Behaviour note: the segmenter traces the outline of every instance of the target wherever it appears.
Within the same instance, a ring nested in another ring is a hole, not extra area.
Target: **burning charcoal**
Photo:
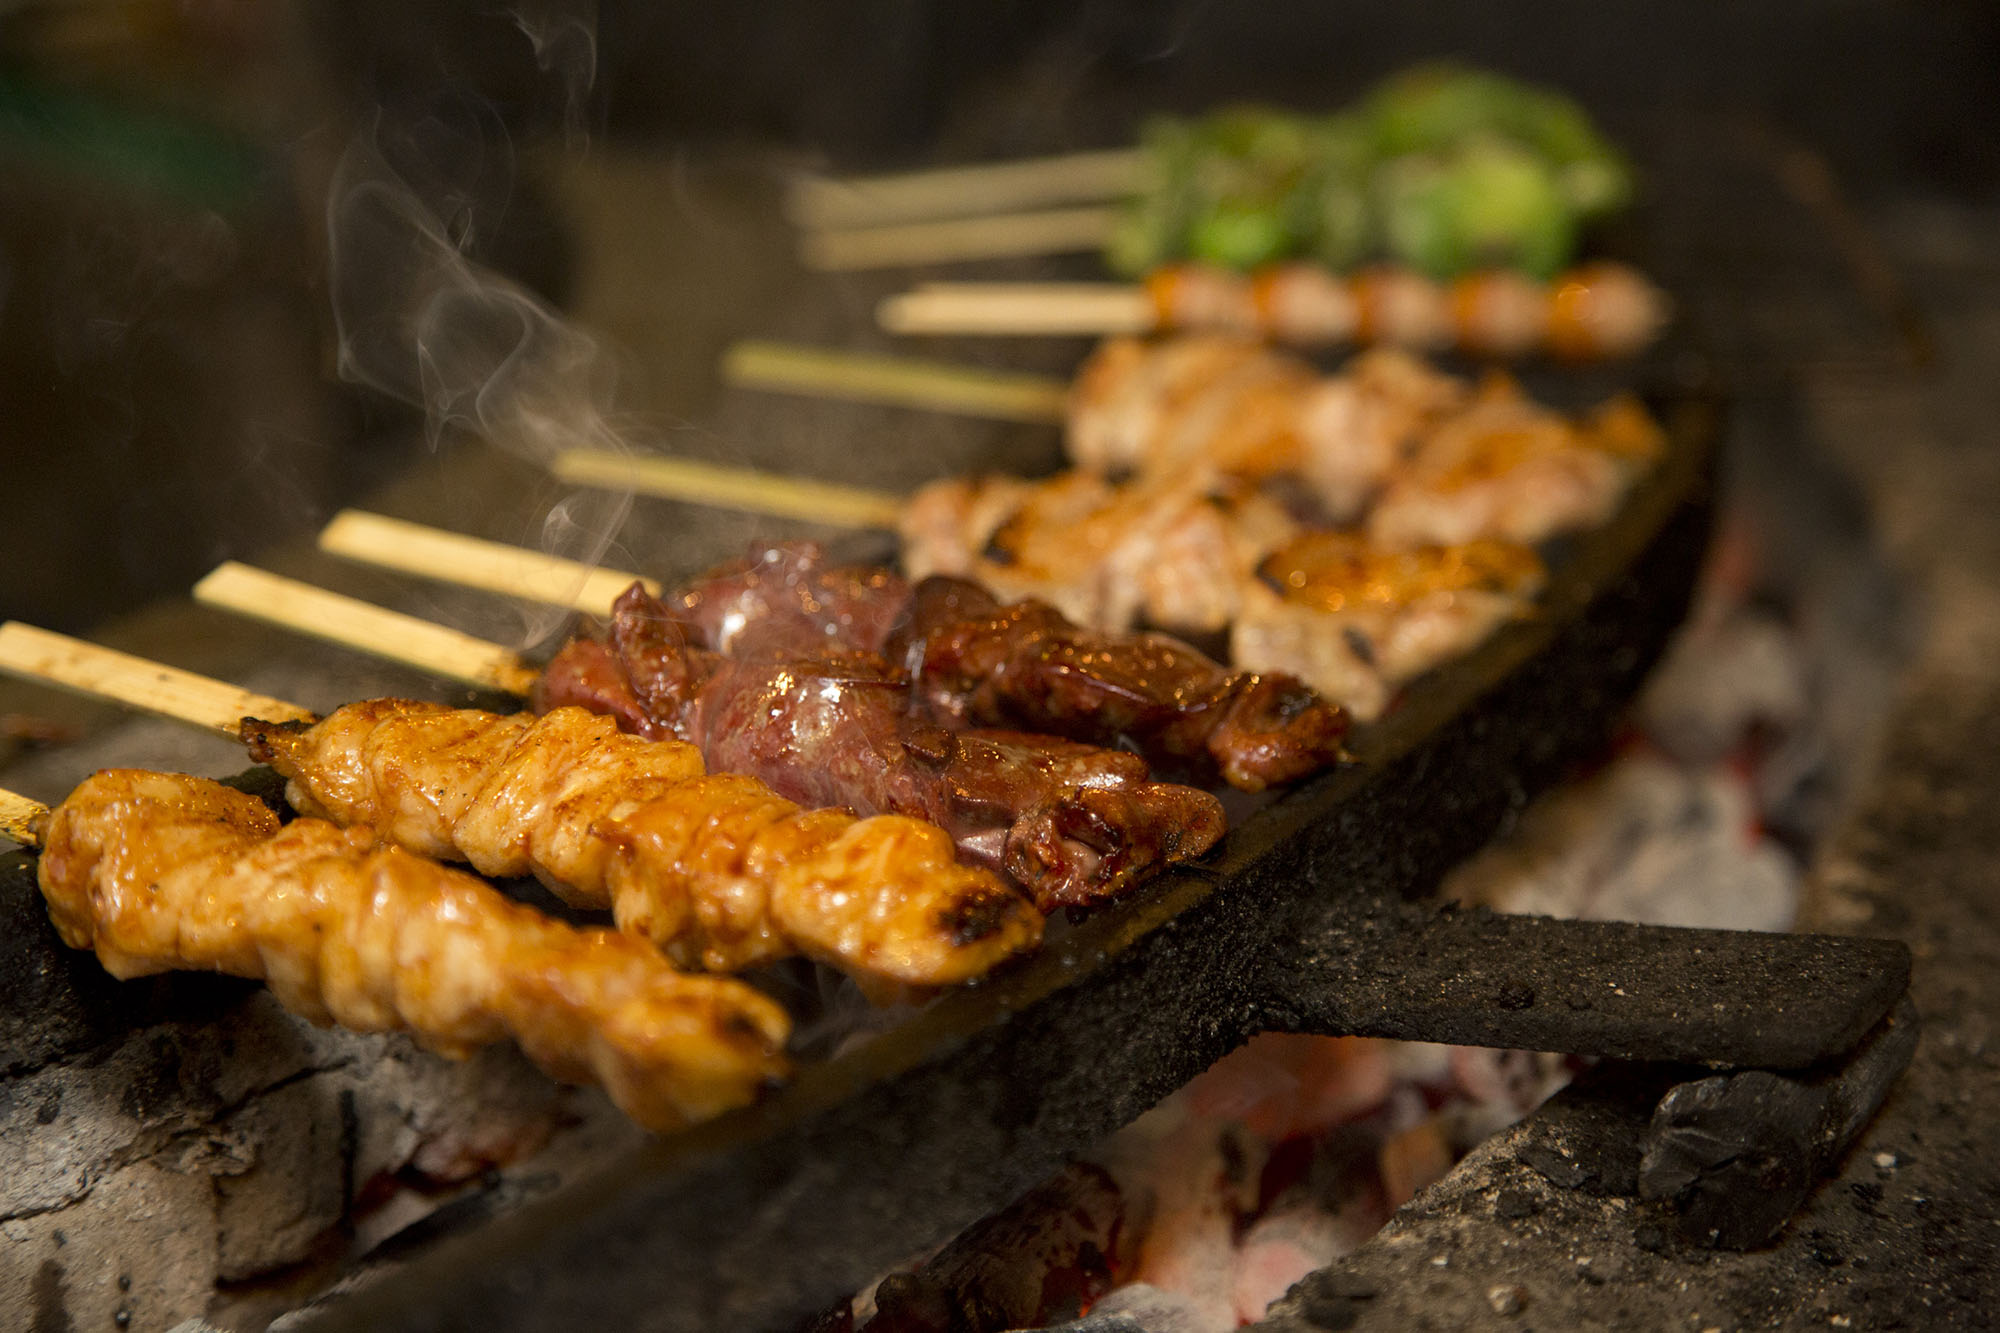
[[[1670,1200],[1679,1208],[1682,1233],[1692,1242],[1725,1249],[1747,1249],[1771,1240],[1873,1115],[1913,1053],[1920,1027],[1908,998],[1844,1066],[1812,1078],[1785,1077],[1756,1070],[1679,1085],[1660,1100],[1640,1169],[1640,1191],[1645,1198]]]
[[[1354,1251],[1379,1226],[1383,1216],[1375,1207],[1354,1207],[1340,1213],[1329,1212],[1312,1198],[1296,1197],[1269,1210],[1245,1233],[1239,1252],[1233,1292],[1238,1320],[1248,1322],[1261,1318],[1269,1305],[1303,1277]]]
[[[1517,913],[1754,930],[1781,930],[1790,923],[1797,903],[1798,871],[1786,852],[1759,837],[1758,813],[1747,781],[1725,765],[1690,771],[1651,753],[1628,754],[1590,782],[1561,790],[1531,807],[1514,832],[1453,873],[1443,889],[1447,897]]]
[[[1382,1146],[1379,1158],[1381,1174],[1392,1208],[1400,1207],[1420,1191],[1443,1177],[1453,1164],[1454,1153],[1436,1117],[1391,1136]]]
[[[865,1333],[990,1333],[1021,1326],[1035,1326],[1070,1315],[1107,1289],[1126,1215],[1119,1187],[1101,1167],[1075,1163],[1007,1208],[970,1228],[914,1274],[891,1274],[876,1288],[876,1315],[863,1326]]]
[[[1046,1328],[1041,1333],[1206,1333],[1216,1326],[1204,1320],[1200,1312],[1185,1298],[1143,1283],[1135,1283],[1106,1296],[1086,1318]],[[1232,1322],[1222,1328],[1234,1327]]]
[[[1273,1142],[1292,1136],[1318,1133],[1361,1116],[1383,1102],[1395,1074],[1389,1062],[1394,1046],[1364,1038],[1328,1037],[1304,1034],[1262,1033],[1191,1081],[1186,1090],[1190,1109],[1196,1114],[1237,1121]]]

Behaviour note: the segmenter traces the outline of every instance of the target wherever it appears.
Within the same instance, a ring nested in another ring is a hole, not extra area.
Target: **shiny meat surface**
[[[542,716],[500,715],[403,700],[376,700],[345,706],[311,727],[245,720],[241,732],[253,755],[288,778],[288,799],[303,813],[373,827],[384,840],[504,876],[531,874],[573,901],[610,906],[621,927],[641,932],[686,964],[730,971],[799,952],[863,979],[896,984],[943,985],[966,981],[1039,942],[1042,920],[1029,903],[989,872],[956,863],[950,836],[934,826],[894,814],[861,819],[843,810],[804,810],[755,781],[708,778],[695,746],[622,734],[614,718],[564,706]]]
[[[622,1110],[653,1130],[670,1130],[746,1104],[784,1073],[788,1019],[773,1001],[734,979],[683,975],[646,943],[610,930],[574,928],[512,901],[477,879],[397,848],[376,846],[371,832],[304,817],[284,826],[260,801],[201,778],[107,769],[91,777],[52,813],[39,868],[40,885],[60,934],[71,947],[94,949],[108,971],[122,979],[171,969],[200,969],[265,980],[282,1004],[312,1021],[368,1031],[408,1031],[430,1048],[455,1056],[511,1036],[539,1066],[561,1080],[602,1084]]]
[[[1353,533],[1317,532],[1302,535],[1263,561],[1258,582],[1246,589],[1245,609],[1232,628],[1231,657],[1241,665],[1293,673],[1364,720],[1380,715],[1399,685],[1478,644],[1502,623],[1526,613],[1545,576],[1541,560],[1529,547],[1493,541],[1386,552]]]
[[[710,572],[671,598],[675,616],[693,627],[702,646],[733,657],[809,654],[844,645],[868,647],[884,642],[905,610],[910,592],[906,580],[881,566],[830,566],[812,543],[763,546],[746,559]]]
[[[1111,636],[1075,626],[1046,604],[1030,601],[1003,606],[987,591],[963,580],[935,577],[918,584],[899,646],[932,707],[963,724],[1016,725],[1098,743],[1130,743],[1157,762],[1204,767],[1247,791],[1294,779],[1336,760],[1347,715],[1290,676],[1228,671],[1187,645],[1162,635]]]
[[[832,643],[814,628],[804,642],[821,644],[816,654],[790,651],[793,597],[772,586],[747,600],[776,610],[779,625],[769,632],[754,618],[736,619],[729,639],[745,656],[726,656],[696,645],[700,628],[681,618],[678,608],[704,600],[705,579],[692,592],[662,601],[636,585],[619,599],[606,640],[576,639],[549,665],[537,693],[538,708],[574,702],[610,713],[637,735],[677,736],[699,746],[713,769],[754,775],[782,795],[809,805],[841,805],[864,814],[917,815],[950,832],[963,859],[1011,873],[1044,909],[1103,900],[1164,865],[1198,856],[1220,837],[1225,824],[1219,802],[1207,792],[1153,781],[1140,757],[1045,736],[945,729],[916,708],[909,677],[878,654]],[[811,584],[866,581],[862,571],[821,570],[816,552],[789,550],[786,558],[755,562],[774,584],[793,578]],[[885,616],[853,622],[855,634],[881,635]]]

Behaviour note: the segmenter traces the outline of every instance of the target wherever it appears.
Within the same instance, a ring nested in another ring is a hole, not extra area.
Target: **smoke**
[[[563,86],[562,122],[566,146],[573,152],[585,147],[588,95],[595,81],[597,65],[596,26],[597,0],[517,0],[510,11],[519,30],[529,39],[540,69],[555,74]]]
[[[380,120],[349,147],[334,175],[328,199],[329,275],[341,377],[420,408],[434,449],[461,433],[475,435],[542,469],[568,448],[629,451],[628,432],[614,420],[612,360],[592,337],[567,323],[521,286],[474,263],[465,253],[477,232],[472,200],[482,197],[477,173],[494,169],[477,151],[487,136],[450,133],[438,120],[391,133]],[[562,495],[547,511],[539,537],[542,550],[593,565],[600,561],[631,506],[630,494],[580,489]],[[564,613],[539,609],[525,612],[522,647],[544,639],[563,625]]]

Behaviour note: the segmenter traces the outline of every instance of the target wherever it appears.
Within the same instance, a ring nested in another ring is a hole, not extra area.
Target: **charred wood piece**
[[[1075,1163],[1007,1208],[971,1227],[915,1272],[888,1276],[877,1287],[875,1316],[862,1326],[862,1333],[1001,1333],[1012,1328],[1037,1327],[1072,1314],[1108,1288],[1121,1242],[1130,1238],[1123,1197],[1108,1172],[1095,1165]]]
[[[1677,1210],[1682,1237],[1693,1243],[1720,1249],[1750,1249],[1774,1239],[1822,1176],[1827,1175],[1876,1112],[1915,1051],[1921,1026],[1908,997],[1847,1062],[1809,1075],[1788,1077],[1759,1069],[1717,1076],[1675,1086],[1659,1103],[1647,1134],[1638,1180],[1641,1197],[1669,1202]]]

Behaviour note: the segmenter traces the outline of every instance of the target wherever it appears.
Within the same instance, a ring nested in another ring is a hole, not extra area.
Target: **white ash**
[[[241,1280],[300,1262],[351,1216],[361,1190],[380,1195],[382,1181],[456,1182],[532,1150],[572,1114],[571,1099],[508,1047],[495,1047],[459,1064],[416,1050],[406,1039],[313,1028],[258,991],[218,1022],[143,1028],[95,1050],[14,1078],[0,1107],[0,1231],[9,1242],[0,1253],[0,1309],[65,1315],[73,1328],[108,1327],[122,1310],[131,1330],[158,1330],[210,1309],[218,1282]]]
[[[1744,777],[1724,765],[1691,771],[1652,753],[1624,755],[1592,780],[1560,790],[1531,807],[1513,832],[1455,871],[1444,884],[1445,897],[1510,912],[1748,930],[1783,930],[1796,912],[1799,870],[1787,852],[1759,836],[1756,801]]]

